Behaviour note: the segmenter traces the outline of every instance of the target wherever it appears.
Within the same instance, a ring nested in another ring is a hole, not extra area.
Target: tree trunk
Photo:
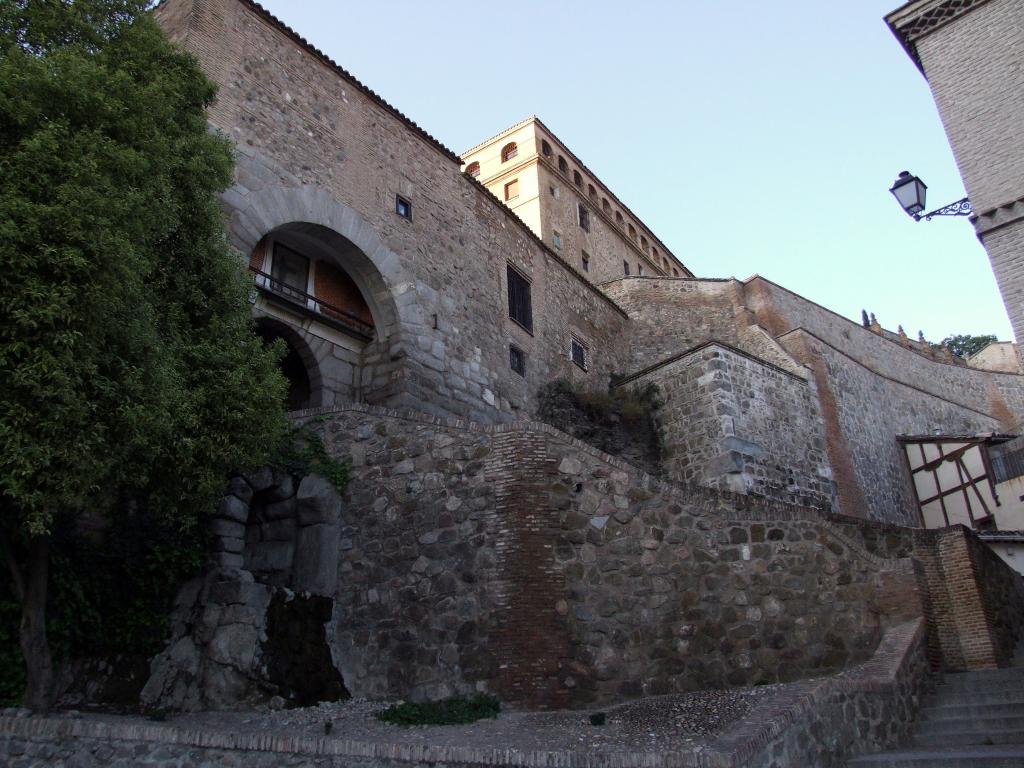
[[[45,536],[34,536],[30,539],[20,629],[20,643],[27,670],[27,684],[23,704],[32,711],[44,713],[49,711],[54,687],[54,677],[52,660],[46,633],[46,609],[49,571],[49,538]]]

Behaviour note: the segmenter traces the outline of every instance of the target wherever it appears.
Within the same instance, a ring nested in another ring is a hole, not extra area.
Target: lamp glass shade
[[[904,210],[911,215],[917,214],[925,209],[926,195],[926,185],[917,177],[903,170],[890,190]]]

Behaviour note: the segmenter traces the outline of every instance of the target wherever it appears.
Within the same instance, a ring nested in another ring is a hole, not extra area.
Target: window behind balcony
[[[272,290],[300,299],[305,299],[307,288],[310,263],[308,258],[279,243],[275,243],[274,247],[271,272],[272,282]]]

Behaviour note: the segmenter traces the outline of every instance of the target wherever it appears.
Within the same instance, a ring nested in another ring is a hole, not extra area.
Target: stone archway
[[[323,404],[323,385],[320,367],[315,356],[303,337],[295,328],[282,321],[264,315],[256,321],[256,333],[267,343],[281,338],[287,346],[287,352],[279,364],[283,375],[288,383],[287,406],[289,411],[318,407]]]
[[[306,370],[315,370],[321,379],[309,399],[311,405],[331,405],[336,402],[357,401],[385,404],[400,395],[394,382],[404,379],[396,370],[407,364],[402,338],[403,328],[423,322],[417,302],[400,299],[413,289],[396,255],[386,248],[373,229],[352,210],[316,186],[274,188],[246,196],[246,205],[232,212],[228,231],[232,243],[248,256],[260,290],[256,300],[256,314],[289,327],[303,344],[288,343],[302,357],[302,347],[310,352],[304,360]],[[283,283],[264,270],[277,260],[277,249],[287,249],[312,266],[306,274],[309,282],[299,290],[273,291]],[[354,286],[367,315],[349,323],[350,306],[338,307],[330,295],[321,293],[320,274],[329,268]]]

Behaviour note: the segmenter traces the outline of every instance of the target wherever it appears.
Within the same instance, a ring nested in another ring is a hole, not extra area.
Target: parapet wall
[[[541,423],[485,426],[354,406],[327,414],[323,427],[331,453],[352,461],[351,482],[344,501],[333,649],[348,688],[355,696],[435,696],[484,688],[520,705],[545,708],[605,702],[629,696],[788,680],[833,671],[869,657],[885,628],[918,605],[910,562],[878,559],[811,510],[703,488],[666,485]]]
[[[727,428],[735,429],[735,439],[761,445],[766,427],[780,438],[771,458],[777,465],[777,476],[793,475],[798,494],[805,492],[807,478],[824,475],[826,465],[836,486],[835,509],[846,514],[907,525],[919,524],[917,505],[896,439],[898,434],[1006,432],[1016,430],[1024,414],[1024,376],[980,370],[932,359],[757,276],[747,281],[650,278],[624,278],[601,286],[629,315],[634,326],[632,355],[633,375],[656,376],[664,387],[685,389],[692,406],[679,411],[694,424],[678,424],[678,415],[667,413],[669,434],[682,428],[679,445],[690,444],[695,456],[677,459],[691,464],[674,476],[718,486],[719,482],[699,478],[711,464],[702,452]],[[752,375],[730,396],[719,386],[713,397],[685,382],[669,383],[667,374],[679,371],[681,355],[703,345],[715,343],[733,348],[762,362],[746,364]],[[812,381],[816,403],[807,405],[772,382],[771,366]],[[746,417],[715,423],[722,400],[735,396],[729,407]],[[823,433],[826,461],[801,454],[800,446],[815,444]],[[778,478],[762,483],[743,481],[742,485],[755,494],[779,485]],[[793,416],[800,411],[804,417],[773,420],[771,411]],[[742,487],[736,474],[730,487]]]

